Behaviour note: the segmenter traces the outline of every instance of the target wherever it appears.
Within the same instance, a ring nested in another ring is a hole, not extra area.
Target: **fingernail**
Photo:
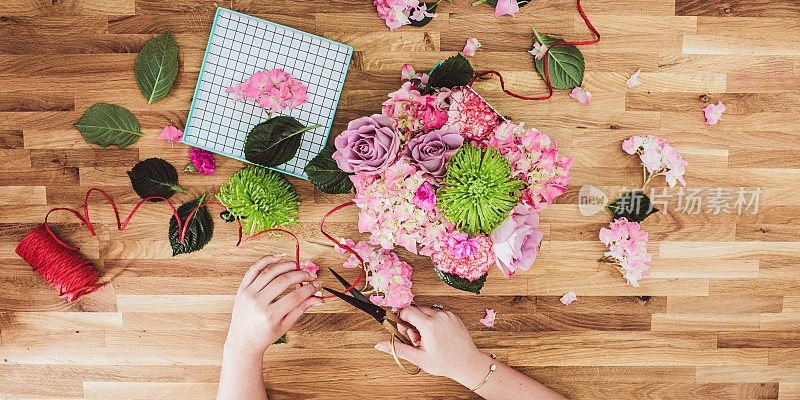
[[[379,343],[374,346],[374,350],[375,349],[379,351],[386,352],[389,350],[386,347]]]
[[[316,279],[317,278],[317,274],[315,273],[313,273],[309,272],[309,276],[310,275],[312,279]]]
[[[320,288],[320,284],[316,282],[311,283],[315,286],[315,288],[319,289]]]
[[[325,305],[324,301],[323,303],[320,303],[312,305],[312,307],[317,306],[325,306]]]

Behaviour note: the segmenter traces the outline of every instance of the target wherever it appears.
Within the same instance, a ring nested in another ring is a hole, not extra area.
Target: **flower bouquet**
[[[358,230],[370,234],[368,243],[389,250],[399,246],[413,253],[431,257],[437,274],[443,281],[457,289],[479,293],[485,283],[490,266],[496,265],[507,279],[516,271],[530,268],[539,250],[543,232],[538,229],[539,215],[558,196],[566,191],[572,161],[570,157],[559,157],[556,141],[535,129],[507,121],[469,87],[474,73],[466,58],[458,54],[437,65],[429,74],[417,73],[407,64],[401,70],[401,88],[390,94],[378,113],[353,120],[334,140],[334,145],[325,149],[306,167],[306,173],[317,188],[327,193],[346,193],[355,190],[354,204],[359,207]],[[388,275],[380,279],[392,280]]]

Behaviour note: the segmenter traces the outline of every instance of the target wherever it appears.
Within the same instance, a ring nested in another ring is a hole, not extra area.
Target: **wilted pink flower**
[[[262,70],[257,72],[242,82],[228,88],[225,92],[235,94],[235,101],[241,101],[252,100],[269,113],[288,110],[298,106],[307,101],[307,89],[305,85],[290,74],[280,69],[275,69],[268,71]]]
[[[171,143],[176,142],[181,142],[184,132],[173,126],[166,126],[159,135],[156,139],[161,139],[166,140]]]
[[[705,124],[711,125],[715,125],[719,120],[723,120],[722,115],[723,112],[726,111],[726,106],[719,100],[717,105],[711,104],[702,109],[704,111],[706,120]]]
[[[196,148],[191,148],[190,151],[190,158],[192,163],[198,171],[202,174],[212,174],[215,170],[215,161],[213,153],[202,149]]]
[[[435,206],[436,202],[436,196],[434,190],[428,182],[423,182],[416,191],[415,195],[412,200],[413,203],[424,211],[429,212],[433,210]]]
[[[496,314],[494,310],[492,309],[486,309],[486,316],[480,320],[481,323],[488,327],[494,327],[495,322],[496,318]]]
[[[517,270],[528,270],[533,263],[538,253],[543,236],[543,232],[538,230],[539,218],[537,213],[531,211],[527,205],[519,204],[513,210],[509,217],[490,234],[493,244],[492,249],[497,260],[497,265],[507,279]]]
[[[481,45],[476,38],[471,37],[469,38],[468,38],[465,46],[463,50],[463,55],[466,56],[474,56],[476,52],[481,46]]]
[[[639,77],[641,70],[642,69],[638,69],[626,82],[626,85],[630,88],[632,88],[641,84],[642,82],[641,78]]]
[[[572,302],[578,299],[574,291],[570,291],[565,293],[564,294],[560,299],[560,300],[564,305],[568,305]]]
[[[334,142],[336,150],[332,156],[341,170],[350,173],[354,172],[374,175],[383,172],[397,160],[400,147],[400,139],[397,134],[395,121],[381,114],[375,114],[371,116],[359,118],[348,123],[347,129],[337,136]]]
[[[530,54],[534,56],[537,60],[541,60],[543,58],[547,51],[547,47],[542,44],[538,42],[537,42],[533,44],[533,49],[528,51]]]
[[[513,17],[515,16],[515,13],[519,11],[519,6],[516,0],[498,0],[495,9],[495,15],[496,17],[507,14]]]
[[[599,261],[610,264],[620,271],[629,284],[639,287],[639,280],[649,275],[648,271],[652,257],[648,252],[649,239],[646,231],[642,230],[639,224],[635,222],[629,222],[624,216],[613,221],[608,228],[601,228],[599,235],[600,241],[606,245],[609,249]]]
[[[572,91],[569,96],[577,100],[581,103],[585,105],[589,105],[591,98],[591,93],[587,91],[581,87],[575,87]]]

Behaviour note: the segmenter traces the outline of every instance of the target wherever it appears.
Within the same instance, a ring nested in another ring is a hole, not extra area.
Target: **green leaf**
[[[472,281],[459,277],[459,276],[441,271],[434,266],[434,269],[441,280],[450,286],[463,291],[479,294],[485,283],[488,273],[476,280]]]
[[[174,215],[171,217],[169,225],[169,238],[171,246],[173,250],[173,257],[179,254],[184,254],[194,252],[199,250],[209,243],[213,235],[214,223],[207,206],[203,206],[198,209],[189,221],[183,243],[180,242],[180,231],[177,220]],[[185,224],[190,213],[199,205],[203,203],[205,196],[200,198],[183,204],[176,210],[181,220],[181,225]]]
[[[176,170],[171,164],[160,158],[150,158],[136,164],[131,170],[127,172],[133,187],[137,194],[142,198],[157,196],[169,199],[176,191],[185,192],[178,184],[178,175]],[[150,201],[155,202],[162,201],[159,199],[151,199]]]
[[[349,178],[349,174],[339,169],[336,162],[332,157],[335,150],[335,146],[327,146],[316,156],[308,163],[304,170],[305,173],[313,185],[322,192],[328,194],[342,194],[349,193],[353,188],[352,182]]]
[[[294,118],[287,116],[276,116],[255,126],[249,133],[246,140],[244,150],[246,160],[267,167],[275,167],[291,160],[295,155],[301,143],[303,132],[322,126],[318,124],[310,127],[304,126]]]
[[[416,27],[422,27],[428,24],[434,18],[429,16],[418,21],[411,19],[410,25]],[[429,2],[423,3],[426,7],[426,11],[431,14],[435,13],[438,5],[438,1],[436,2]]]
[[[282,344],[287,343],[286,334],[284,334],[276,341],[272,344]]]
[[[178,62],[177,57],[178,49],[171,32],[167,31],[166,33],[149,41],[145,44],[136,58],[134,67],[136,80],[142,93],[150,104],[157,102],[166,96],[173,84],[178,72]]]
[[[427,87],[428,91],[433,88],[440,88],[442,87],[451,88],[468,85],[473,78],[474,72],[469,62],[463,55],[459,53],[449,58],[437,66],[430,72]]]
[[[550,47],[554,44],[564,40],[544,35],[539,35],[534,28],[534,40],[546,46],[549,50],[547,54],[548,67],[548,71],[553,88],[558,89],[572,89],[582,84],[585,66],[583,56],[579,49],[573,45],[561,45],[554,47]],[[535,65],[541,76],[545,79],[544,66],[544,58],[540,59],[535,59]]]
[[[615,219],[625,217],[628,221],[637,222],[641,222],[650,215],[659,211],[652,204],[650,198],[643,193],[637,192],[629,192],[624,194],[614,202],[606,205],[613,214]]]
[[[123,107],[105,103],[97,103],[89,108],[78,121],[73,125],[81,134],[87,142],[98,145],[104,148],[113,145],[122,148],[135,143],[142,135],[137,118],[128,110]]]

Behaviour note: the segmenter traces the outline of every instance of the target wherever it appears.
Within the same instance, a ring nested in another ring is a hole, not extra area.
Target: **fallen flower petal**
[[[494,327],[495,320],[496,318],[496,314],[494,310],[492,309],[486,309],[486,316],[480,320],[481,323],[488,327]]]
[[[639,76],[641,71],[641,69],[639,69],[626,81],[626,85],[630,88],[632,88],[641,84],[642,84],[642,80]]]
[[[519,6],[516,0],[498,0],[497,4],[495,7],[495,16],[498,17],[505,14],[510,15],[513,17],[515,16],[515,13],[519,11]]]
[[[538,42],[533,44],[533,49],[528,51],[531,54],[538,60],[541,60],[547,51],[547,47],[546,46]]]
[[[564,305],[568,305],[572,302],[578,299],[574,291],[570,291],[566,293],[560,298],[560,300]]]
[[[162,139],[172,143],[173,142],[181,142],[182,138],[184,132],[180,130],[173,126],[166,126],[159,135],[156,139]]]
[[[463,50],[463,55],[466,56],[474,56],[476,52],[481,46],[481,45],[476,38],[471,37],[469,38],[468,38],[465,46]]]
[[[569,96],[577,100],[581,103],[585,105],[589,105],[591,98],[591,93],[587,91],[581,87],[575,87],[572,91]]]
[[[726,106],[719,100],[717,105],[711,104],[707,105],[703,110],[705,114],[706,120],[705,124],[711,125],[715,125],[719,120],[723,120],[722,115],[723,112],[726,111]]]

